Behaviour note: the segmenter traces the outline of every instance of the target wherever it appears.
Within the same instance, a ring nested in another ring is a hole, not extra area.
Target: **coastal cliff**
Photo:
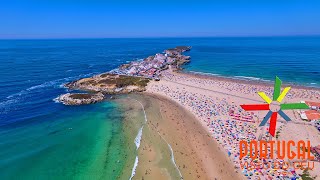
[[[191,46],[177,46],[176,48],[168,49],[163,52],[165,53],[158,53],[152,56],[146,58],[141,61],[133,61],[128,64],[123,64],[118,68],[106,73],[87,78],[80,79],[66,84],[64,86],[72,90],[81,90],[89,93],[69,93],[61,95],[57,98],[58,101],[66,105],[74,105],[89,104],[98,102],[103,100],[106,94],[121,94],[135,92],[140,92],[145,91],[145,87],[146,87],[150,80],[160,80],[162,71],[168,69],[169,67],[173,69],[180,69],[183,64],[190,62],[190,56],[186,56],[181,53],[191,50]]]

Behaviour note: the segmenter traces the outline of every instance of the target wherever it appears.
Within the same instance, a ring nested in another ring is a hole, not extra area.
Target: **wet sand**
[[[123,98],[121,103],[130,108],[126,113],[126,125],[128,130],[129,143],[133,143],[139,129],[143,126],[142,135],[139,148],[136,152],[139,161],[136,170],[135,174],[132,179],[233,179],[245,179],[236,162],[236,157],[228,157],[226,147],[228,142],[237,150],[236,142],[226,136],[221,137],[215,140],[212,136],[213,129],[209,128],[209,117],[213,118],[211,122],[218,123],[219,119],[226,120],[230,118],[227,113],[227,108],[232,106],[241,111],[238,107],[241,103],[249,104],[260,102],[264,102],[255,94],[258,90],[266,92],[271,97],[273,90],[272,86],[267,86],[263,84],[259,85],[252,83],[239,84],[232,81],[225,81],[190,75],[166,73],[165,79],[157,82],[152,82],[148,85],[147,92],[139,94],[131,94],[127,96],[130,98]],[[319,91],[310,89],[301,91],[293,89],[284,101],[298,102],[303,99],[318,100]],[[256,122],[245,126],[245,131],[254,133],[256,138],[265,131],[265,128],[257,129],[260,120],[264,113],[258,112],[254,115]],[[278,125],[280,130],[284,123],[279,121]],[[134,158],[128,167],[132,170]],[[207,107],[208,104],[215,106],[213,110]],[[311,138],[312,142],[316,144],[317,138]],[[143,109],[147,118],[147,122],[143,123],[145,120]],[[289,113],[290,116],[295,117],[299,115]],[[295,128],[295,131],[302,128],[304,127]],[[209,113],[207,111],[212,111],[214,115]]]
[[[142,95],[129,95],[143,104],[145,108],[148,121],[143,131],[140,148],[138,151],[139,161],[136,174],[133,179],[180,179],[179,170],[184,180],[185,179],[241,179],[241,175],[235,172],[232,164],[228,159],[225,153],[210,136],[205,129],[193,115],[175,102],[163,97],[145,93]],[[174,161],[172,159],[169,143],[173,151]]]
[[[167,71],[163,71],[161,81],[153,81],[148,84],[147,92],[159,97],[163,97],[168,98],[182,106],[189,112],[196,117],[195,119],[213,136],[210,140],[218,143],[223,152],[228,151],[229,155],[225,155],[226,160],[230,158],[238,171],[242,171],[239,164],[239,139],[249,140],[258,138],[265,139],[271,138],[267,132],[268,126],[259,127],[260,122],[264,117],[267,112],[257,111],[253,113],[243,111],[240,104],[260,104],[265,103],[257,93],[260,91],[265,92],[267,96],[273,97],[273,87],[264,83],[236,81],[216,78],[212,78],[204,76],[178,73]],[[320,141],[317,131],[310,122],[304,122],[300,119],[299,110],[292,111],[286,111],[287,115],[291,117],[291,122],[287,123],[283,118],[278,118],[277,129],[277,136],[273,138],[287,141],[291,139],[305,139],[309,140],[313,146],[316,146]],[[292,88],[281,103],[291,103],[303,101],[318,101],[320,97],[320,91],[312,88],[298,89]],[[258,174],[251,169],[249,173],[244,172],[244,174],[253,178],[268,178],[274,176],[273,171],[262,172]],[[235,114],[240,115],[241,119],[237,120],[230,115],[231,110]],[[316,175],[316,171],[311,171],[310,175]],[[251,118],[250,122],[242,117],[247,117]],[[304,130],[311,125],[308,132]],[[212,171],[216,171],[218,168],[212,168]],[[290,177],[296,176],[291,173]],[[294,126],[294,128],[285,128],[290,127]],[[290,137],[286,136],[288,133]],[[273,158],[271,161],[275,161]],[[301,173],[299,170],[297,173]]]
[[[120,179],[126,179],[126,180],[131,176],[134,160],[135,162],[136,150],[136,146],[134,143],[135,138],[144,121],[143,118],[143,113],[139,104],[137,104],[134,100],[126,98],[127,97],[123,96],[121,97],[120,97],[115,100],[120,106],[119,108],[124,112],[122,132],[124,134],[126,147],[130,153],[125,157],[126,161],[125,166],[120,177],[117,178]]]

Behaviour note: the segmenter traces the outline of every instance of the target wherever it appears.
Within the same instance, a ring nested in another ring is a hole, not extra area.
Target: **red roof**
[[[320,102],[317,102],[305,101],[306,104],[311,107],[312,106],[320,107]]]
[[[315,120],[320,119],[320,112],[318,112],[315,110],[307,110],[309,111],[305,111],[306,117],[307,115],[308,120]]]

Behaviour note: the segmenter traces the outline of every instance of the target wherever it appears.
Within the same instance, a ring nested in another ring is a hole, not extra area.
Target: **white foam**
[[[17,93],[12,94],[6,97],[7,99],[11,99],[17,96],[20,96],[28,92],[25,90],[23,90]]]
[[[29,88],[25,89],[28,91],[29,91],[42,88],[49,87],[53,86],[53,85],[57,84],[57,82],[61,81],[59,80],[55,80],[47,82],[46,82],[42,84],[33,86]]]
[[[57,97],[52,100],[56,103],[60,103],[58,99],[59,99],[59,96]]]
[[[136,146],[136,150],[137,152],[140,146],[142,136],[143,132],[143,128],[144,126],[147,122],[147,118],[143,104],[139,101],[138,100],[131,98],[136,101],[140,104],[140,105],[144,113],[144,117],[145,121],[141,128],[140,128],[136,137],[134,141],[134,142]],[[128,179],[130,180],[134,177],[136,170],[136,169],[138,165],[138,156],[136,156],[136,157],[133,168],[132,169],[131,177]]]
[[[136,172],[136,170],[138,163],[138,156],[136,156],[134,164],[131,175],[129,179],[130,180],[133,178]]]
[[[17,93],[12,94],[6,97],[7,100],[0,102],[0,107],[4,106],[5,105],[7,106],[11,104],[16,103],[23,98],[23,96],[30,94],[33,91],[37,89],[40,89],[45,87],[49,87],[55,85],[57,80],[53,81],[45,82],[45,83],[33,86],[30,87]]]
[[[136,146],[136,150],[138,150],[139,149],[142,136],[143,127],[145,126],[142,126],[139,131],[134,141]]]
[[[194,71],[188,71],[195,74],[205,75],[214,76],[221,76],[219,74],[211,73],[200,72]]]
[[[135,99],[131,98],[132,99],[138,102],[141,106],[143,110],[144,114],[145,122],[143,126],[140,129],[137,136],[136,135],[135,141],[135,143],[138,151],[138,148],[139,150],[142,134],[143,129],[144,125],[148,122],[145,110],[143,104],[139,101]],[[162,139],[166,142],[169,148],[170,152],[171,160],[173,164],[177,170],[179,174],[181,180],[183,177],[179,169],[176,164],[172,147],[171,146],[161,135],[158,131],[157,132]],[[131,177],[128,179],[130,180],[134,177],[135,173],[138,163],[138,156],[136,156],[136,157],[132,171]]]
[[[54,80],[45,82],[41,84],[33,86],[30,87],[17,93],[12,94],[6,97],[6,99],[0,102],[0,113],[2,113],[6,112],[10,110],[11,106],[20,101],[24,98],[24,96],[34,92],[36,90],[48,87],[57,87],[62,88],[61,83],[65,83],[70,80],[79,78],[92,75],[95,73],[90,73],[88,74],[81,74],[77,76],[73,76],[59,79]],[[54,98],[53,101],[55,101],[56,102]]]
[[[233,77],[246,79],[253,80],[260,80],[261,78],[254,77],[246,76],[235,76]]]
[[[268,80],[260,78],[247,76],[236,76],[230,77],[228,76],[224,76],[220,74],[210,73],[201,72],[193,71],[187,71],[194,74],[206,75],[211,76],[216,76],[224,78],[237,79],[252,80],[257,80],[255,81],[259,80],[260,81],[271,82],[271,80]]]
[[[171,160],[178,172],[181,179],[183,179],[182,175],[179,169],[176,164],[174,156],[173,150],[170,144],[168,142],[167,144],[170,150],[171,154]]]
[[[132,99],[139,103],[144,113],[145,124],[146,123],[147,123],[148,120],[147,119],[146,113],[143,105],[141,102],[135,99],[131,98]],[[129,96],[129,98],[130,98],[130,97]]]
[[[6,109],[8,105],[15,103],[19,100],[16,99],[11,99],[4,101],[0,102],[0,109]],[[0,113],[1,115],[1,111]]]

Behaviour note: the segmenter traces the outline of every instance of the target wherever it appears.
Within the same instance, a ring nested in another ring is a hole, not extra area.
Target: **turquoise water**
[[[93,105],[86,106],[68,107],[53,101],[57,96],[69,91],[61,86],[63,83],[111,70],[126,62],[146,57],[178,45],[186,45],[193,46],[192,51],[185,53],[193,57],[191,63],[185,66],[185,70],[215,74],[231,77],[253,79],[272,80],[277,74],[283,81],[313,86],[320,86],[320,37],[279,37],[277,38],[175,38],[141,39],[84,39],[62,40],[0,40],[0,169],[0,179],[115,179],[120,176],[126,163],[133,164],[135,155],[134,148],[134,142],[128,142],[127,136],[123,131],[123,112],[117,103],[109,101]],[[131,134],[133,138],[137,135]]]
[[[121,134],[122,130],[122,116],[116,104],[111,102],[81,107],[72,107],[68,110],[46,118],[46,121],[32,125],[19,127],[1,132],[0,147],[1,151],[0,156],[0,165],[1,179],[110,179],[115,179],[121,175],[124,167],[128,160],[127,157],[133,155],[129,150],[125,137]],[[132,141],[132,148],[134,146]]]

